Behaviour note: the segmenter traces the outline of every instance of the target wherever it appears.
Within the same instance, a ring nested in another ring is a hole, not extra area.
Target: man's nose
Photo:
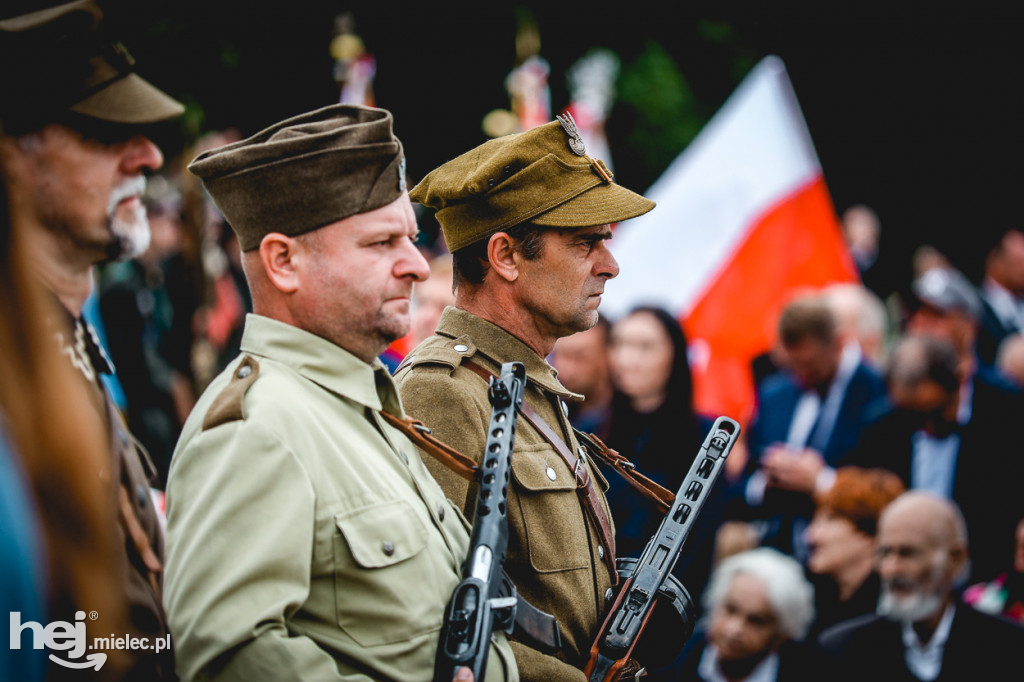
[[[595,264],[595,275],[609,279],[614,278],[619,274],[620,270],[618,263],[604,241],[597,246],[600,250],[599,257]]]
[[[154,171],[162,167],[164,159],[159,147],[146,137],[140,135],[127,140],[122,159],[122,171],[127,175],[137,175],[146,169]]]
[[[402,239],[401,250],[400,256],[396,262],[394,273],[396,277],[410,277],[416,281],[424,281],[429,277],[430,273],[429,265],[421,252],[412,241]]]

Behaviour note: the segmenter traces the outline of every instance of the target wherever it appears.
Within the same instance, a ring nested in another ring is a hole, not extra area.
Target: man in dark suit
[[[784,309],[779,321],[780,352],[786,370],[767,378],[759,388],[757,412],[747,435],[751,459],[736,491],[745,500],[741,512],[756,522],[762,533],[762,542],[805,560],[807,555],[802,535],[814,508],[812,496],[816,489],[828,489],[834,476],[834,469],[857,444],[870,415],[869,406],[886,396],[884,378],[865,361],[856,343],[843,344],[833,311],[819,295],[798,297]]]
[[[981,284],[981,309],[977,343],[977,352],[980,363],[987,365],[994,364],[1000,343],[1008,336],[1016,332],[1024,331],[1024,231],[1014,228],[1004,230],[986,256],[984,267],[984,278]]]
[[[1011,622],[978,612],[959,602],[954,587],[968,563],[967,533],[958,506],[943,497],[924,491],[909,491],[889,505],[880,517],[877,558],[882,590],[877,613],[845,621],[823,632],[818,642],[831,659],[819,679],[894,682],[934,681],[941,682],[968,680],[992,670],[1013,677],[1020,674],[1020,651],[1024,643],[1024,629]]]
[[[1020,493],[1024,462],[1011,434],[1024,413],[1024,398],[981,376],[964,376],[964,364],[947,338],[919,333],[906,336],[891,350],[888,380],[894,406],[866,430],[860,447],[850,457],[850,462],[863,466],[883,467],[897,473],[908,488],[929,490],[956,502],[966,518],[967,529],[973,539],[971,553],[972,579],[983,580],[992,578],[1011,564],[1010,548],[1006,538],[1012,537],[1015,523],[1024,512],[1024,497]]]

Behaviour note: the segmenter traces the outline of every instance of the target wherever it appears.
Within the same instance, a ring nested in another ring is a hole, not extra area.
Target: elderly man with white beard
[[[1020,653],[1024,644],[1024,628],[999,618],[981,613],[960,602],[957,587],[970,559],[964,519],[954,502],[929,492],[915,490],[903,494],[886,508],[879,520],[876,561],[882,584],[877,613],[849,620],[824,631],[818,642],[831,656],[835,668],[821,679],[840,680],[912,681],[919,680],[946,682],[973,679],[996,679],[1020,674]]]
[[[0,75],[4,96],[0,102],[0,162],[9,198],[12,239],[24,244],[30,270],[53,296],[53,305],[31,313],[46,317],[60,353],[80,372],[98,419],[107,429],[111,459],[94,475],[109,486],[111,536],[117,538],[119,553],[109,566],[119,582],[127,620],[118,636],[149,642],[169,637],[161,600],[163,563],[163,533],[150,493],[155,471],[145,451],[137,445],[100,379],[113,368],[81,311],[92,289],[94,265],[141,255],[149,245],[150,233],[141,196],[145,189],[145,174],[163,165],[163,154],[148,136],[154,124],[178,117],[185,108],[134,72],[131,55],[107,30],[102,11],[93,0],[79,0],[16,16],[0,14],[0,59],[7,67]],[[154,648],[126,651],[124,680],[173,680],[175,674],[171,650]],[[53,620],[73,621],[76,613],[63,611],[62,595],[55,595],[50,609]]]

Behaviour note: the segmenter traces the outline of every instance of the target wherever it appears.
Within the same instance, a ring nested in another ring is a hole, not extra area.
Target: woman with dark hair
[[[608,445],[633,462],[641,473],[674,492],[683,481],[713,421],[696,414],[685,336],[679,322],[665,310],[654,306],[641,306],[634,309],[613,324],[611,331],[610,364],[615,391],[612,400]],[[610,476],[608,498],[616,528],[616,548],[619,556],[638,556],[661,521],[661,515],[654,506],[618,476]],[[721,496],[712,493],[674,572],[697,602],[709,573],[715,523],[713,519],[720,514]]]

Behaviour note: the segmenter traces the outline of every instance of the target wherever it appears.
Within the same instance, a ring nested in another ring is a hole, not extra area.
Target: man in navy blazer
[[[879,521],[877,558],[882,587],[877,613],[842,622],[820,634],[819,645],[830,658],[819,678],[840,682],[868,680],[879,682],[948,682],[975,679],[1018,679],[1021,671],[1021,652],[1024,645],[1024,629],[1013,622],[979,612],[959,602],[954,588],[968,563],[968,541],[963,519],[955,503],[928,491],[909,491],[886,507]]]
[[[743,500],[737,513],[755,522],[761,533],[761,542],[805,561],[807,556],[802,534],[814,510],[813,495],[816,490],[829,488],[836,468],[858,443],[862,433],[886,395],[885,381],[878,371],[866,362],[855,342],[844,342],[837,330],[836,316],[819,294],[798,297],[783,310],[779,322],[778,333],[785,369],[765,379],[758,391],[757,412],[747,433],[750,456],[746,472],[732,492]]]

